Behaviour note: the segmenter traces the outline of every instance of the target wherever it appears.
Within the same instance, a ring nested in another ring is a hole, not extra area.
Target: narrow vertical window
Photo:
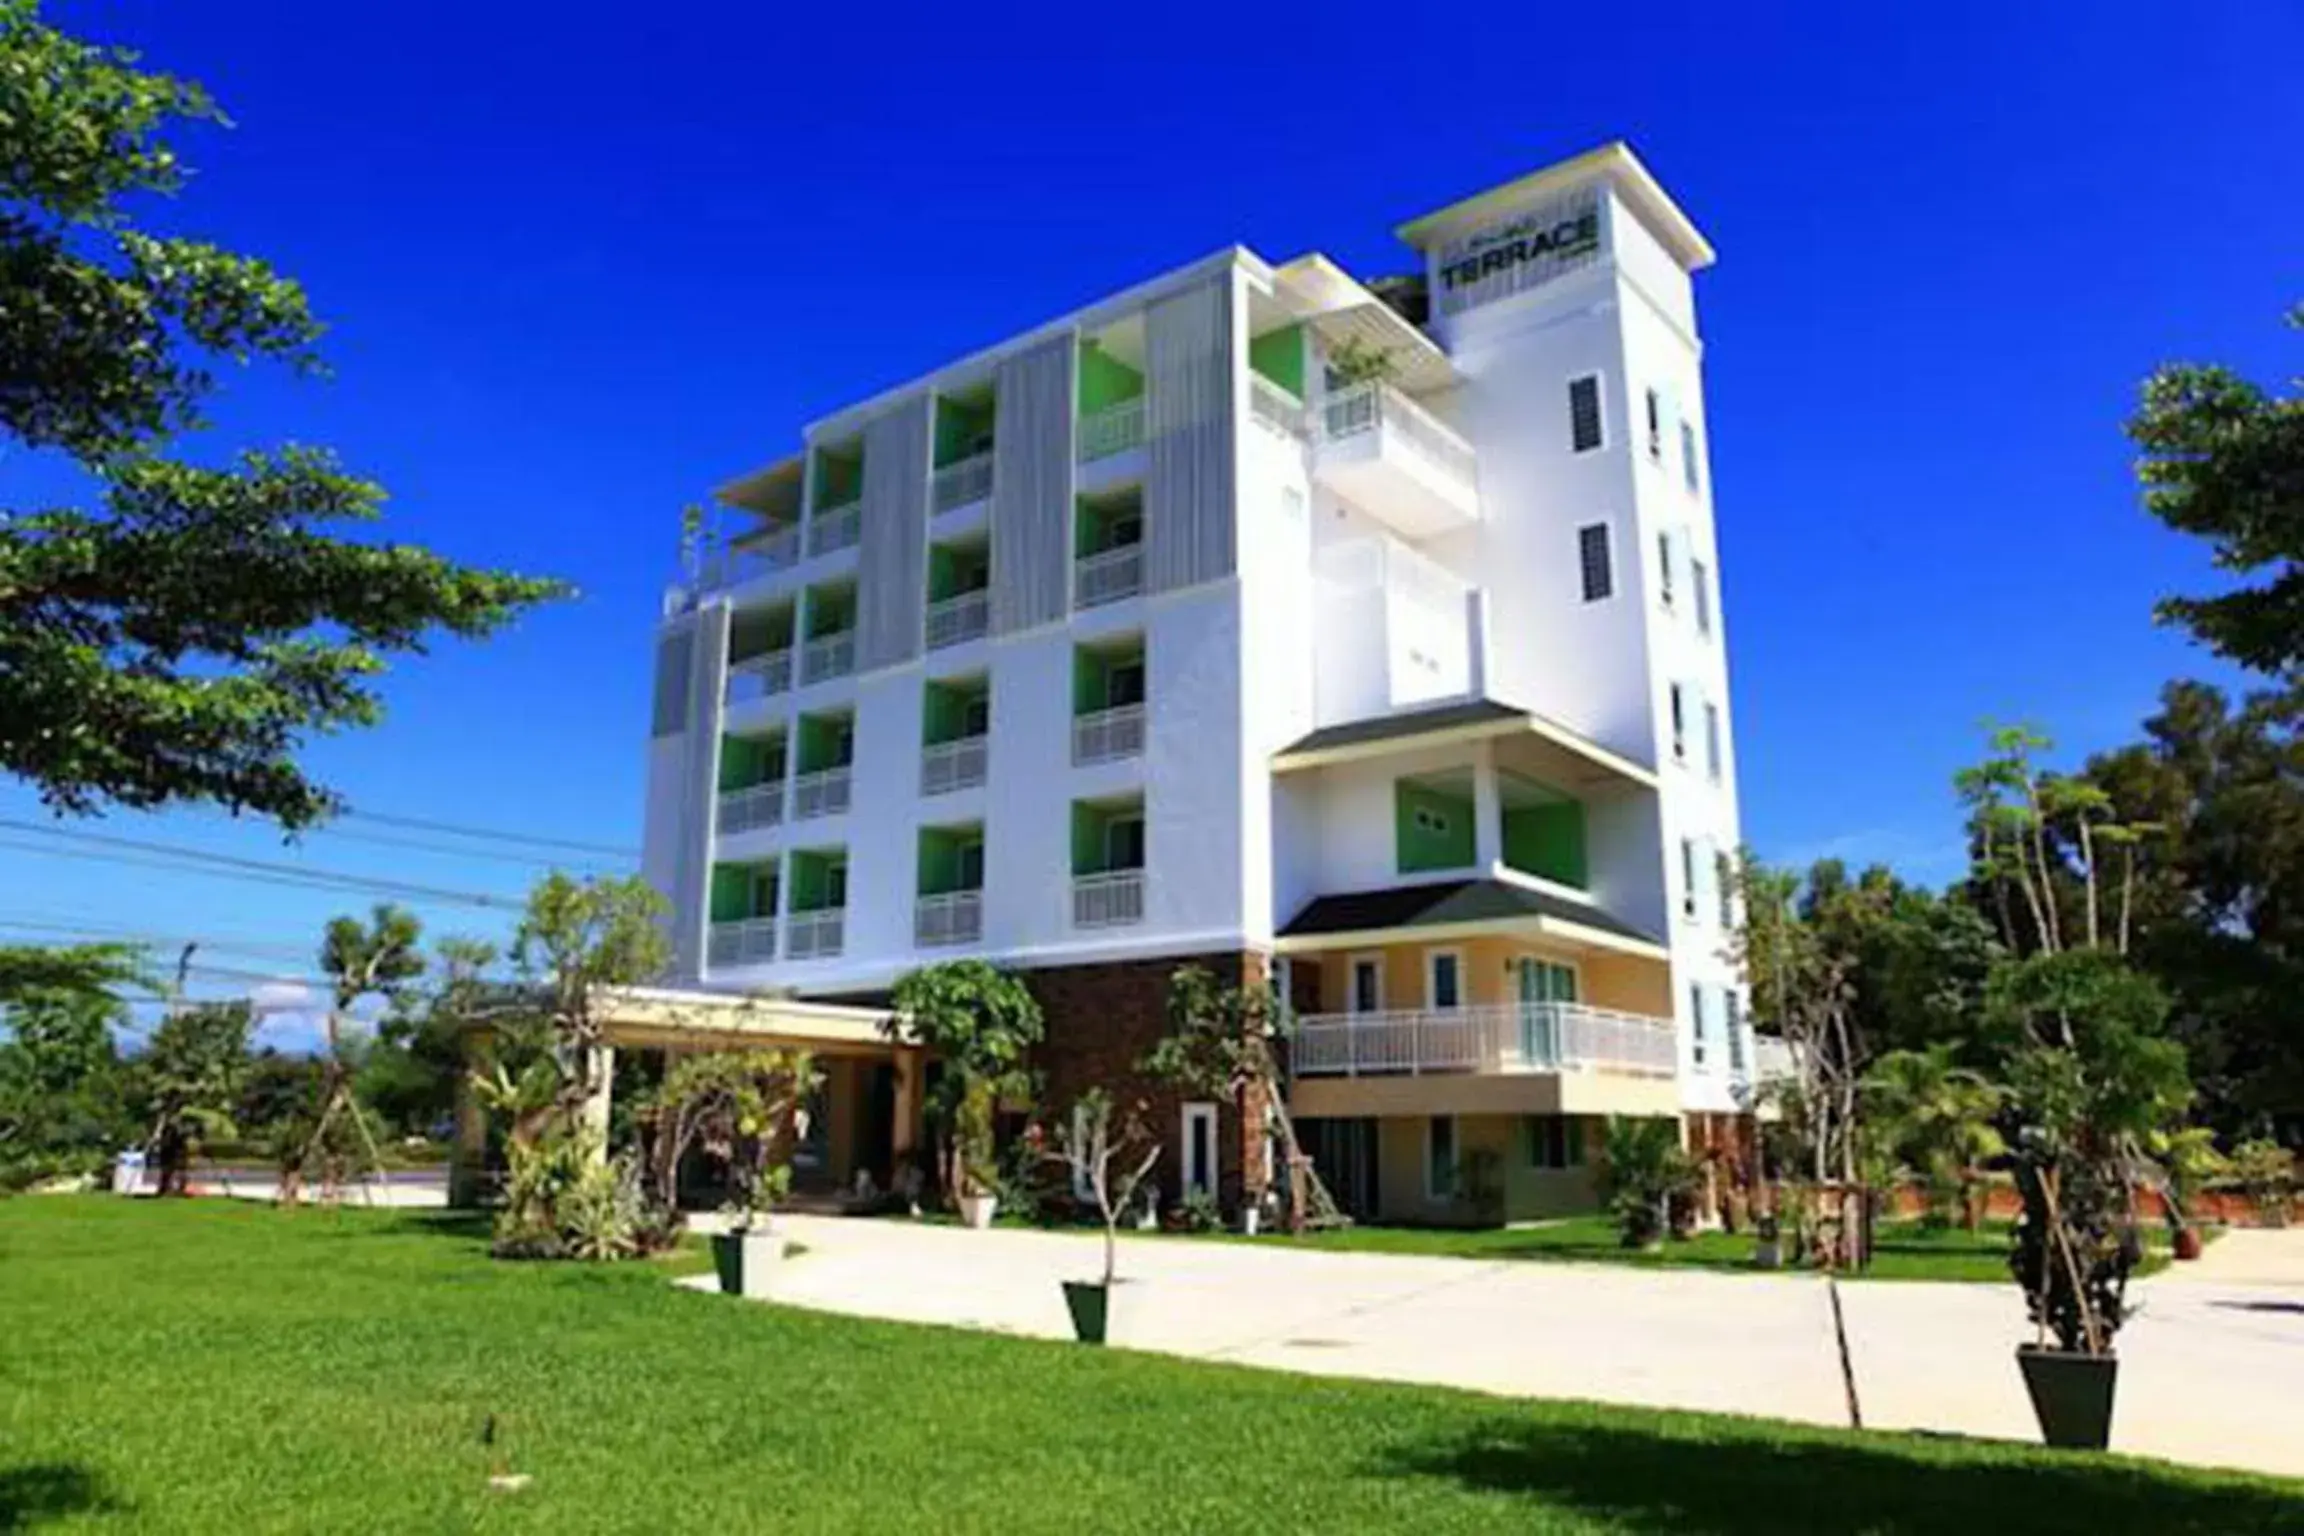
[[[1453,1010],[1461,1007],[1461,956],[1455,951],[1432,951],[1428,958],[1428,1007],[1434,1010]]]
[[[1693,839],[1683,837],[1680,841],[1680,858],[1683,890],[1681,901],[1682,916],[1690,921],[1698,916],[1699,904],[1697,891],[1698,863],[1696,843]]]
[[[1684,418],[1680,424],[1680,440],[1686,489],[1692,494],[1697,493],[1700,488],[1699,458],[1695,430],[1692,423]]]
[[[1723,738],[1719,707],[1708,700],[1704,707],[1704,726],[1707,770],[1708,776],[1715,783],[1721,782],[1723,775]]]
[[[1691,983],[1689,989],[1693,1049],[1692,1054],[1694,1065],[1699,1068],[1705,1067],[1708,1051],[1708,1032],[1705,1003],[1706,991],[1700,984]]]
[[[1427,1195],[1435,1201],[1454,1198],[1456,1184],[1456,1123],[1452,1116],[1429,1117],[1427,1136]]]
[[[1598,375],[1585,375],[1570,380],[1568,387],[1572,452],[1581,453],[1601,448],[1603,440],[1603,424]]]
[[[1714,870],[1718,908],[1718,919],[1723,932],[1731,932],[1735,927],[1734,905],[1735,897],[1735,876],[1731,858],[1725,853],[1716,853]]]
[[[1745,1055],[1741,998],[1735,991],[1724,989],[1722,993],[1723,1011],[1731,1072],[1742,1073],[1745,1069]]]
[[[1648,454],[1653,459],[1660,459],[1662,450],[1662,408],[1659,393],[1653,387],[1645,391],[1646,434]]]
[[[1657,545],[1660,601],[1667,609],[1674,605],[1678,561],[1674,535],[1668,530],[1660,530],[1657,535]]]
[[[1690,561],[1690,582],[1696,626],[1700,635],[1709,636],[1712,631],[1712,609],[1708,566],[1702,560]]]
[[[1578,538],[1583,600],[1588,603],[1609,599],[1613,592],[1613,576],[1609,529],[1605,523],[1587,524],[1578,530]]]
[[[1675,682],[1668,685],[1668,695],[1671,750],[1674,760],[1684,762],[1687,757],[1685,691],[1681,683]]]

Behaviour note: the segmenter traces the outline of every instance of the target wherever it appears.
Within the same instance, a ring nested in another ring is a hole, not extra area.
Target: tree
[[[122,1097],[121,1065],[113,1034],[126,1012],[119,999],[104,991],[60,990],[24,994],[0,1010],[0,1187],[50,1175],[94,1172],[129,1134]]]
[[[2141,405],[2126,429],[2143,454],[2138,471],[2147,508],[2170,528],[2207,539],[2218,568],[2260,580],[2216,597],[2168,597],[2155,610],[2161,621],[2181,625],[2220,654],[2244,666],[2279,675],[2304,665],[2304,396],[2276,396],[2224,366],[2176,364],[2161,367],[2145,382]],[[2304,329],[2304,305],[2287,315],[2290,327]]]
[[[1160,1142],[1145,1126],[1142,1104],[1134,1105],[1116,1120],[1110,1094],[1093,1088],[1076,1099],[1071,1120],[1057,1131],[1056,1156],[1070,1169],[1075,1187],[1087,1188],[1104,1230],[1104,1262],[1100,1284],[1109,1287],[1115,1282],[1118,1222],[1160,1157]]]
[[[163,1019],[134,1063],[135,1096],[142,1108],[147,1148],[158,1173],[158,1192],[163,1195],[187,1193],[190,1157],[204,1142],[234,1134],[233,1114],[246,1075],[253,1014],[246,1003],[179,1005]]]
[[[1034,1084],[1027,1067],[1030,1050],[1043,1039],[1045,1024],[1040,1006],[1019,977],[981,961],[964,959],[911,970],[897,981],[892,997],[895,1014],[886,1027],[892,1038],[904,1037],[929,1049],[941,1064],[941,1073],[931,1081],[925,1106],[930,1124],[940,1138],[947,1191],[956,1196],[991,1192],[996,1164],[993,1117],[1001,1099],[1029,1096]]]
[[[709,1052],[680,1056],[638,1112],[649,1133],[648,1167],[653,1205],[670,1231],[678,1226],[680,1168],[691,1149],[700,1149],[721,1161],[729,1172],[729,1205],[741,1218],[766,1209],[784,1193],[790,1173],[788,1151],[794,1117],[819,1077],[808,1053],[766,1049]]]
[[[2003,1154],[2006,1147],[1993,1123],[2003,1097],[2002,1091],[1976,1071],[1955,1065],[1953,1045],[1941,1042],[1921,1050],[1892,1051],[1874,1061],[1863,1084],[1869,1118],[1890,1154],[1922,1181],[1930,1222],[1947,1225],[1955,1215],[1964,1215],[1971,1232],[1980,1228],[1983,1211],[1981,1191],[1986,1165]]]
[[[341,915],[327,924],[319,956],[320,968],[330,981],[331,997],[324,1021],[325,1042],[317,1117],[302,1148],[283,1170],[282,1203],[295,1204],[301,1172],[317,1159],[323,1168],[323,1198],[334,1199],[340,1186],[340,1161],[330,1150],[328,1137],[339,1120],[347,1123],[367,1153],[371,1173],[381,1180],[385,1171],[364,1108],[353,1090],[356,1064],[348,1055],[344,1028],[346,1015],[364,998],[373,995],[395,1001],[424,970],[424,960],[418,948],[421,926],[414,914],[387,902],[375,906],[369,925]]]
[[[1671,1205],[1692,1194],[1697,1182],[1696,1169],[1681,1146],[1679,1123],[1671,1117],[1609,1116],[1605,1124],[1602,1186],[1626,1249],[1654,1248],[1672,1228]]]
[[[185,183],[169,130],[226,121],[198,85],[137,69],[132,53],[85,43],[41,22],[36,0],[0,0],[0,293],[0,442],[67,455],[87,473],[99,507],[0,511],[0,770],[25,778],[60,812],[201,801],[275,818],[291,830],[315,822],[338,804],[295,760],[304,737],[379,719],[373,679],[391,653],[420,653],[433,631],[481,638],[565,588],[554,582],[461,566],[421,547],[344,538],[332,529],[375,521],[385,493],[313,448],[250,451],[227,468],[181,462],[162,453],[178,435],[200,428],[216,361],[267,361],[315,374],[321,328],[300,288],[259,260],[187,238],[147,233],[131,217]]]

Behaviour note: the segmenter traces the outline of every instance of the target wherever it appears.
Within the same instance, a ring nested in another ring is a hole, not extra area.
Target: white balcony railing
[[[730,589],[766,575],[789,569],[799,561],[800,541],[798,524],[792,524],[706,554],[696,585],[707,592]]]
[[[1530,1003],[1449,1009],[1314,1015],[1301,1019],[1293,1048],[1293,1069],[1301,1076],[1528,1072],[1587,1070],[1670,1077],[1676,1069],[1677,1053],[1673,1024],[1666,1020],[1567,1003]]]
[[[1369,381],[1327,396],[1319,413],[1323,441],[1339,442],[1365,432],[1388,430],[1446,473],[1469,485],[1476,479],[1477,454],[1459,434],[1395,387],[1380,381]]]
[[[854,631],[843,631],[808,641],[801,650],[801,683],[810,684],[851,674],[854,669]]]
[[[987,451],[936,470],[932,479],[931,488],[933,510],[939,513],[981,501],[990,495],[993,478],[993,454]]]
[[[1073,737],[1073,764],[1082,766],[1142,755],[1144,743],[1144,707],[1140,704],[1129,704],[1075,716]]]
[[[715,968],[771,962],[777,957],[777,920],[772,915],[735,921],[715,922],[710,926],[708,944],[708,964]]]
[[[787,692],[792,685],[793,653],[787,648],[762,653],[733,662],[729,666],[724,691],[725,701],[730,704],[752,702]]]
[[[1251,419],[1285,436],[1300,439],[1304,433],[1304,408],[1302,402],[1278,385],[1251,371],[1250,378]]]
[[[987,633],[989,617],[989,589],[979,589],[931,603],[926,610],[925,638],[928,649],[942,648],[980,638]]]
[[[1080,417],[1076,460],[1086,463],[1140,446],[1145,438],[1144,399],[1140,396]]]
[[[1798,1076],[1797,1060],[1791,1044],[1781,1037],[1755,1034],[1752,1041],[1754,1050],[1754,1078],[1758,1083],[1789,1082]]]
[[[980,941],[982,929],[982,894],[980,890],[962,890],[917,898],[915,921],[915,944],[919,947],[970,944]]]
[[[1144,870],[1126,869],[1076,876],[1073,882],[1073,924],[1078,927],[1102,927],[1141,923],[1144,913]]]
[[[1136,595],[1142,588],[1142,544],[1122,545],[1078,559],[1075,564],[1074,603],[1079,608],[1098,606]]]
[[[982,785],[986,780],[988,737],[982,734],[926,746],[922,756],[921,795],[932,796]]]
[[[826,908],[817,910],[791,913],[788,919],[787,957],[794,960],[838,956],[844,947],[844,908]]]
[[[783,820],[784,788],[780,778],[721,793],[718,804],[717,826],[720,833],[733,833],[777,826]]]
[[[852,773],[849,766],[843,765],[797,776],[792,783],[792,819],[797,821],[844,813],[849,810],[851,801]]]
[[[817,509],[809,528],[807,542],[808,554],[812,557],[821,556],[853,546],[859,542],[861,527],[861,500],[834,507]]]

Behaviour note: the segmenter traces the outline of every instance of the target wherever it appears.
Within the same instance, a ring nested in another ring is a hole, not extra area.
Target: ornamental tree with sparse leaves
[[[187,179],[170,134],[227,122],[199,85],[139,69],[134,53],[85,42],[42,22],[35,0],[0,0],[0,445],[65,455],[85,472],[94,504],[0,509],[0,771],[25,779],[59,812],[206,802],[303,828],[338,806],[296,760],[308,736],[377,722],[382,708],[373,684],[389,655],[421,652],[435,633],[482,638],[564,588],[558,582],[463,566],[419,546],[343,536],[379,517],[383,488],[343,471],[326,451],[293,445],[246,453],[226,466],[168,457],[175,439],[202,427],[218,364],[268,362],[315,375],[322,329],[299,286],[257,258],[137,226],[154,199],[181,191]]]

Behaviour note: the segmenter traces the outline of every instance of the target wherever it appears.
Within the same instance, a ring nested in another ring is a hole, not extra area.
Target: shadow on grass
[[[101,1477],[82,1466],[62,1463],[43,1463],[0,1468],[0,1532],[26,1531],[45,1523],[78,1513],[119,1511],[125,1507],[106,1490]]]
[[[2283,1314],[2304,1316],[2304,1302],[2280,1301],[2233,1301],[2219,1300],[2211,1304],[2218,1309],[2256,1313]]]
[[[1467,1435],[1398,1453],[1380,1469],[1388,1475],[1445,1479],[1466,1488],[1525,1499],[1531,1519],[1567,1510],[1631,1530],[1726,1536],[1773,1536],[1786,1532],[1866,1532],[1876,1536],[1974,1536],[1981,1531],[2074,1532],[2142,1531],[2227,1536],[2304,1530],[2304,1497],[2242,1482],[2081,1455],[2008,1452],[2005,1460],[1957,1460],[1922,1441],[1768,1440],[1758,1433],[1715,1441],[1591,1425],[1543,1425],[1500,1419]],[[1960,1441],[1963,1450],[1983,1451],[1985,1442]]]

